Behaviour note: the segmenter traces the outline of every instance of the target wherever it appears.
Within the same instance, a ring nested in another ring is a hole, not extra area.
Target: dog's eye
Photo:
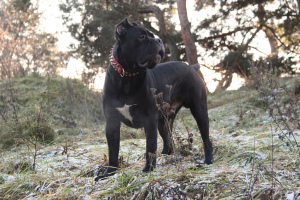
[[[141,39],[145,39],[146,37],[146,35],[144,34],[142,34],[137,38]]]

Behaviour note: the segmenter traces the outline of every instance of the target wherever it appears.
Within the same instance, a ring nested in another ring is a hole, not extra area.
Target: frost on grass
[[[0,173],[0,198],[19,199],[58,199],[62,198],[79,199],[194,199],[294,199],[300,200],[300,167],[299,148],[295,149],[285,141],[280,138],[281,131],[274,128],[274,123],[269,114],[264,108],[256,106],[251,99],[257,95],[256,91],[246,91],[240,90],[224,92],[219,96],[210,96],[209,100],[211,109],[209,109],[211,138],[214,150],[214,163],[210,165],[204,165],[203,146],[195,121],[187,109],[182,110],[174,124],[174,139],[177,148],[173,155],[161,155],[162,145],[161,139],[158,140],[157,167],[152,173],[141,173],[145,163],[145,141],[140,130],[122,129],[122,138],[120,150],[120,160],[122,164],[117,173],[107,179],[95,183],[94,178],[98,172],[99,166],[106,166],[108,161],[107,145],[104,137],[99,138],[99,134],[93,135],[94,131],[87,129],[87,133],[77,137],[67,143],[63,140],[50,145],[38,147],[37,166],[34,173],[27,164],[33,160],[25,146],[16,148],[10,151],[1,152]],[[299,143],[300,139],[299,130],[294,130],[293,136]],[[193,141],[189,147],[188,138],[191,132]]]

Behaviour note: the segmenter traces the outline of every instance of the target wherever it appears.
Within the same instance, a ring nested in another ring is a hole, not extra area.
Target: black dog
[[[170,129],[172,129],[173,122],[177,113],[182,106],[189,108],[195,119],[199,127],[204,145],[205,159],[205,164],[211,164],[213,159],[212,150],[212,145],[209,138],[209,123],[207,109],[207,101],[205,85],[197,73],[199,66],[189,66],[181,62],[170,62],[159,64],[164,54],[164,47],[161,39],[156,39],[152,33],[145,28],[134,23],[132,24],[125,18],[116,28],[116,37],[117,41],[112,50],[111,60],[107,71],[103,94],[103,103],[104,113],[106,120],[106,134],[109,151],[109,164],[104,175],[96,177],[96,182],[100,179],[114,174],[118,166],[118,159],[120,143],[120,123],[122,122],[128,126],[136,128],[144,128],[146,135],[146,163],[143,171],[146,172],[156,167],[156,160],[155,156],[157,149],[157,128],[163,140],[163,149],[162,154],[171,154],[173,151],[173,140],[169,138]]]

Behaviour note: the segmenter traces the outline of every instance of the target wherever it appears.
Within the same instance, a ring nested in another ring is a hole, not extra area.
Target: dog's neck
[[[130,72],[125,71],[124,68],[117,60],[114,53],[114,49],[112,49],[110,57],[110,62],[115,71],[120,74],[121,77],[125,77],[123,76],[130,77],[135,76],[139,74],[139,72],[132,73]]]

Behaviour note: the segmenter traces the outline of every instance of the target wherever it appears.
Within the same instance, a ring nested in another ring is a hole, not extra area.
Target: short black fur
[[[211,164],[213,160],[212,145],[209,138],[209,123],[207,109],[207,102],[206,89],[202,80],[196,72],[199,68],[199,65],[189,66],[182,62],[168,62],[159,64],[164,54],[164,47],[161,39],[155,38],[153,34],[145,28],[136,24],[132,24],[125,18],[116,28],[116,37],[117,41],[113,49],[114,54],[118,62],[123,66],[124,70],[133,73],[138,72],[138,75],[130,77],[121,77],[110,64],[107,71],[103,93],[103,105],[106,122],[106,134],[109,151],[109,165],[103,175],[99,176],[95,179],[97,181],[108,176],[113,175],[118,167],[118,160],[120,144],[120,127],[121,123],[134,128],[144,128],[146,135],[146,162],[143,171],[146,172],[152,170],[156,165],[156,158],[150,155],[155,155],[157,150],[157,129],[163,140],[163,154],[171,154],[173,151],[172,142],[169,138],[169,132],[166,128],[166,121],[162,114],[158,109],[151,88],[156,88],[156,94],[163,92],[163,101],[170,103],[170,111],[168,115],[170,125],[172,126],[177,113],[182,106],[190,108],[191,112],[195,119],[200,130],[204,146],[205,160],[205,164]],[[166,85],[171,85],[172,89],[167,88]]]

